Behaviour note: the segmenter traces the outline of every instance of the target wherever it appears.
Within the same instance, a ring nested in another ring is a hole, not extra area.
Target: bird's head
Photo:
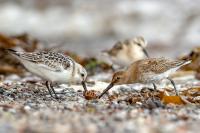
[[[147,46],[147,41],[141,36],[139,36],[135,38],[134,37],[133,42],[139,45],[144,48]]]
[[[78,72],[79,76],[82,81],[85,81],[87,77],[87,72],[84,67],[80,66],[78,70]]]
[[[146,49],[147,45],[147,41],[142,37],[140,36],[133,39],[133,41],[134,43],[140,47],[141,47],[141,48],[146,56],[147,57],[149,57],[149,55]]]
[[[87,88],[85,83],[87,78],[87,72],[84,67],[78,64],[77,76],[76,77],[78,78],[78,82],[82,82],[81,83],[85,91],[87,91]]]
[[[126,79],[126,72],[124,71],[119,71],[115,73],[113,74],[115,75],[113,75],[111,83],[107,86],[107,88],[103,91],[99,97],[100,98],[109,90],[115,85],[120,85],[124,83],[125,83]]]
[[[126,76],[126,75],[125,71],[117,71],[119,72],[115,72],[113,75],[111,83],[114,85],[120,85],[124,83]]]

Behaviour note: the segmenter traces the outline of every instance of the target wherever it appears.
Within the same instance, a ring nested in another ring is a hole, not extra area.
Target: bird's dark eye
[[[121,77],[117,77],[117,80],[121,79],[119,78]]]
[[[192,51],[189,56],[192,57],[195,53],[196,52]]]
[[[84,74],[82,72],[81,76],[84,77]]]

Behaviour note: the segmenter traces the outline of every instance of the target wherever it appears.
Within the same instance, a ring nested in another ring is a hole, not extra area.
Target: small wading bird
[[[146,52],[147,41],[142,37],[135,37],[135,38],[117,42],[110,50],[106,50],[102,52],[109,57],[113,63],[121,67],[126,67],[130,65],[131,63],[141,59],[146,59],[144,58],[149,57],[147,50]]]
[[[157,83],[163,79],[169,79],[172,84],[176,93],[177,96],[178,94],[175,84],[173,80],[169,78],[169,75],[177,70],[182,66],[190,63],[192,61],[173,60],[171,60],[163,58],[147,58],[149,59],[145,59],[139,60],[133,63],[124,71],[119,71],[115,73],[114,74],[111,82],[108,86],[101,94],[99,97],[100,98],[110,89],[115,85],[129,84],[140,83],[145,84],[149,84],[149,83],[153,84],[154,90],[156,90],[156,86],[155,83]]]
[[[46,51],[40,52],[35,52],[31,53],[25,52],[18,52],[14,50],[10,49],[7,49],[7,51],[19,59],[20,62],[24,65],[27,70],[36,75],[46,80],[46,86],[51,96],[53,97],[52,91],[54,93],[56,100],[58,97],[53,87],[53,83],[60,83],[58,84],[67,83],[65,84],[82,83],[85,93],[87,90],[85,82],[87,75],[87,73],[85,69],[71,58],[60,53],[50,52],[44,52]]]

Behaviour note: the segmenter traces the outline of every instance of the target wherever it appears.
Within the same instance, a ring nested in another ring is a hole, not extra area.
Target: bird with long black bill
[[[111,82],[108,86],[101,94],[99,97],[100,98],[107,92],[115,85],[130,84],[138,83],[147,84],[152,84],[155,90],[157,89],[156,84],[157,83],[162,80],[164,79],[168,79],[172,84],[174,88],[176,95],[178,95],[178,92],[174,81],[169,77],[170,75],[171,74],[180,68],[180,67],[185,65],[191,62],[191,61],[176,60],[172,60],[163,58],[147,58],[149,59],[145,59],[139,60],[131,64],[127,69],[123,71],[119,71],[115,73],[114,74]]]

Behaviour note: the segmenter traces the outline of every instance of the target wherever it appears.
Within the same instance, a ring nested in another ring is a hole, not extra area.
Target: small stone
[[[150,98],[148,99],[147,99],[145,104],[143,106],[151,110],[152,109],[157,108],[161,108],[159,107],[164,108],[165,107],[159,100],[155,100],[155,99]]]
[[[88,124],[85,129],[85,132],[90,133],[96,133],[98,130],[96,125],[94,124]]]
[[[5,91],[1,86],[0,89],[0,94],[3,94]]]
[[[115,117],[116,122],[117,121],[121,121],[125,119],[126,119],[127,113],[126,111],[119,111],[121,112],[116,112]]]
[[[8,96],[10,96],[11,92],[9,91],[5,91],[4,90],[3,95]]]
[[[25,110],[30,110],[31,108],[31,107],[27,105],[25,106],[24,107]]]

